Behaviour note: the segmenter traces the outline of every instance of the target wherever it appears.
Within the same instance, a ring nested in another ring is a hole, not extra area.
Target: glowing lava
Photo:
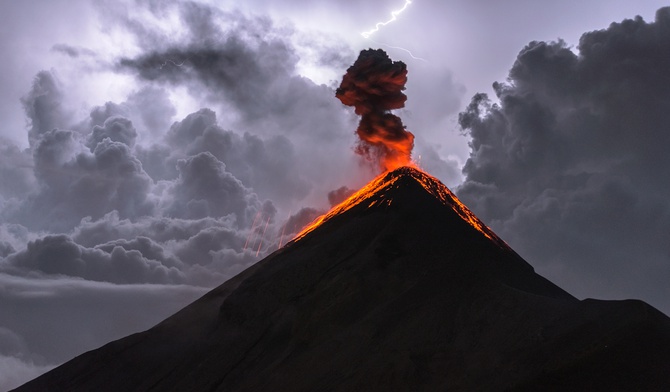
[[[486,237],[502,248],[509,248],[506,243],[472,213],[447,187],[434,177],[415,167],[405,166],[392,171],[381,174],[358,191],[304,228],[291,242],[296,242],[335,216],[343,213],[358,205],[364,205],[368,208],[378,205],[385,205],[389,206],[393,203],[393,199],[388,197],[388,190],[392,188],[400,178],[409,176],[422,186],[425,190],[446,206],[450,207],[458,216]],[[382,198],[372,198],[381,194]]]

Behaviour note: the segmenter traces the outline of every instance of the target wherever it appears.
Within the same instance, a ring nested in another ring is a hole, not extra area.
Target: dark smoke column
[[[356,149],[357,153],[372,161],[378,161],[382,171],[389,171],[401,166],[412,165],[411,156],[414,140],[414,135],[405,129],[400,118],[390,113],[390,110],[403,108],[407,97],[403,92],[407,78],[407,67],[402,61],[392,61],[382,49],[369,49],[361,51],[358,58],[343,77],[342,83],[336,91],[336,96],[343,104],[354,107],[357,114],[362,116],[357,130],[360,141]]]

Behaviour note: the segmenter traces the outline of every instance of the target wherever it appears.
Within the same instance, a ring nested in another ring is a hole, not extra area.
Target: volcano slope
[[[545,279],[470,213],[442,183],[418,170],[404,167],[379,177],[285,247],[277,251],[151,329],[124,338],[84,354],[16,389],[21,392],[32,391],[300,391],[589,390],[670,390],[670,318],[641,301],[578,300]]]

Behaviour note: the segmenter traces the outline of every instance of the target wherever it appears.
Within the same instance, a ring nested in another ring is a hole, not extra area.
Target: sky
[[[150,327],[284,244],[305,224],[375,176],[377,167],[355,155],[357,116],[334,96],[342,77],[362,49],[380,48],[408,65],[407,106],[394,112],[415,136],[414,161],[448,185],[486,223],[541,274],[579,298],[641,299],[670,314],[670,182],[667,177],[670,108],[670,10],[660,1],[595,0],[585,1],[414,1],[367,39],[361,35],[405,5],[402,0],[305,2],[300,0],[194,1],[0,0],[0,293],[0,391],[16,386],[83,352]]]

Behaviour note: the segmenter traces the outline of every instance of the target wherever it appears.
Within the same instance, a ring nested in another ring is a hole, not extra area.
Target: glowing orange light
[[[455,212],[466,222],[478,231],[501,247],[508,248],[507,244],[502,240],[489,228],[481,221],[444,185],[440,181],[421,170],[415,165],[403,167],[405,174],[409,175],[422,185],[424,189],[445,205],[450,207]],[[327,213],[321,216],[304,228],[291,242],[295,242],[301,239],[328,220],[364,202],[374,195],[392,186],[402,176],[398,175],[389,175],[391,172],[385,172],[374,179],[341,203],[335,206]],[[393,199],[371,200],[367,208],[380,204],[392,205]]]

